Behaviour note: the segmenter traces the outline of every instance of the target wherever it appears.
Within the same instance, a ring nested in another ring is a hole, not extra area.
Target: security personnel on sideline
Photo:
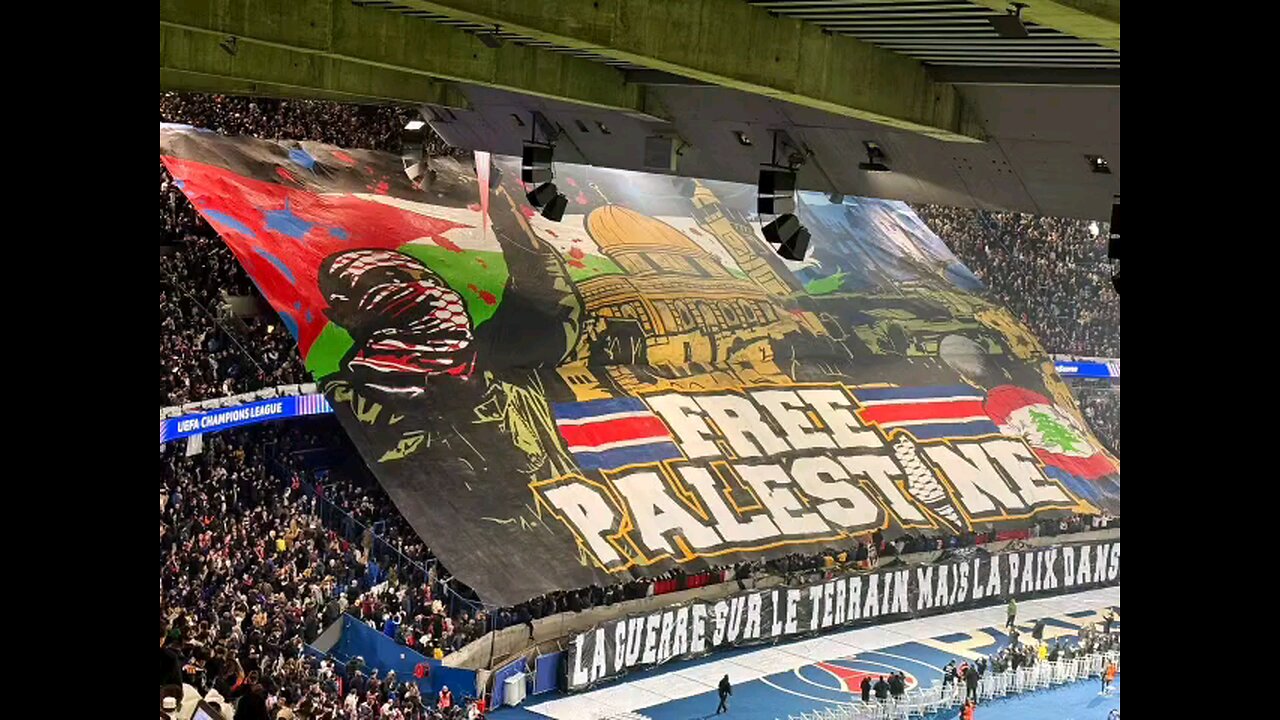
[[[731,686],[727,674],[723,676],[718,686],[719,704],[716,713],[717,715],[723,712],[727,712],[727,697],[732,694]]]

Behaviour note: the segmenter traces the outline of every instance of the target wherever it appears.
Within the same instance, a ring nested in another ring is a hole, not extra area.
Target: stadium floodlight
[[[420,187],[424,178],[430,174],[430,163],[426,155],[426,122],[419,118],[415,118],[407,122],[401,133],[401,154],[402,166],[407,177],[415,186]]]
[[[779,256],[787,260],[800,261],[804,259],[811,237],[810,231],[802,225],[794,214],[787,213],[779,216],[763,227],[762,231],[767,241],[780,247],[775,250]]]
[[[865,140],[863,144],[867,154],[867,161],[859,164],[859,169],[868,172],[891,172],[891,169],[883,162],[888,159],[883,150],[877,143]]]
[[[554,149],[552,144],[529,141],[523,144],[521,172],[522,183],[527,184],[539,183],[536,188],[526,193],[526,198],[533,207],[541,209],[541,216],[556,223],[561,220],[567,207],[567,197],[559,191],[553,181],[554,174],[552,165]],[[535,112],[535,133],[538,117]]]
[[[553,174],[552,169],[552,163],[554,150],[552,146],[548,144],[531,142],[524,142],[522,156],[522,181],[529,184],[538,183],[545,183],[551,180]]]
[[[785,259],[795,261],[804,261],[811,237],[810,232],[807,228],[801,226],[798,231],[787,240],[781,244],[777,251],[778,255]]]
[[[802,225],[794,214],[787,213],[779,216],[773,221],[763,227],[762,231],[767,241],[778,246],[775,252],[782,258],[794,261],[802,261],[806,255],[811,237],[810,231]]]
[[[794,214],[787,213],[780,215],[763,227],[762,231],[767,241],[775,245],[780,245],[793,237],[801,227],[799,220]]]
[[[554,197],[549,200],[541,211],[541,215],[545,218],[554,222],[559,222],[562,218],[567,207],[567,197],[561,193],[557,193]]]
[[[758,214],[777,214],[789,212],[794,206],[794,192],[796,185],[796,172],[789,168],[770,166],[765,166],[759,171],[757,209]]]
[[[533,190],[527,193],[526,198],[531,205],[536,208],[542,208],[546,206],[557,196],[558,192],[557,186],[552,182],[544,182]]]
[[[1021,9],[1029,6],[1025,3],[1019,2],[1012,2],[1005,15],[997,15],[989,18],[989,22],[999,37],[1009,39],[1024,39],[1029,37],[1028,31],[1020,16]]]

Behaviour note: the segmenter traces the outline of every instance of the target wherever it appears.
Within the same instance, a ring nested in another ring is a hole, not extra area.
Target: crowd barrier
[[[354,657],[362,657],[368,668],[378,670],[380,675],[385,677],[388,672],[394,671],[400,680],[414,679],[414,670],[420,664],[425,664],[429,671],[426,677],[416,682],[424,697],[433,697],[445,686],[449,686],[459,700],[464,696],[479,696],[476,672],[446,667],[437,660],[429,658],[374,629],[352,616],[345,614],[333,624],[340,628],[335,639],[328,629],[322,637],[327,637],[329,648],[315,648],[317,652],[329,654],[343,663]]]
[[[250,392],[162,408],[160,412],[160,420],[181,417],[179,416],[223,408],[234,407],[266,399],[315,394],[318,392],[318,386],[314,383],[282,385]]]
[[[940,678],[934,678],[928,688],[912,688],[899,698],[875,699],[865,703],[858,699],[849,704],[840,705],[813,712],[787,716],[786,720],[906,720],[926,717],[930,714],[962,706],[966,697],[966,689],[962,680],[944,684]],[[1038,663],[999,673],[986,673],[979,681],[977,692],[979,702],[1048,688],[1054,686],[1101,677],[1108,662],[1114,662],[1118,673],[1120,669],[1120,651],[1108,651],[1080,656],[1072,659]]]
[[[553,691],[558,688],[560,675],[560,665],[564,657],[563,651],[538,655],[535,661],[534,680],[530,695],[536,695]]]
[[[380,522],[369,528],[326,497],[325,482],[328,469],[306,470],[296,477],[305,492],[316,499],[316,511],[325,526],[339,533],[350,542],[362,544],[368,532],[371,569],[376,566],[378,570],[361,578],[360,591],[366,591],[385,580],[394,565],[398,577],[424,583],[431,580],[438,591],[438,597],[447,607],[452,616],[463,610],[474,613],[484,609],[476,602],[457,594],[445,583],[438,583],[433,580],[438,563],[435,558],[416,560],[405,555],[379,532]],[[295,478],[274,458],[268,467],[284,483]],[[416,607],[411,598],[405,598],[405,613],[415,613]],[[310,451],[302,451],[294,455],[301,457]]]

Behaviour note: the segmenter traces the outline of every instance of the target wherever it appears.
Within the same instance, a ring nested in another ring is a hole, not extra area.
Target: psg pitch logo
[[[856,694],[861,694],[861,685],[865,677],[873,685],[883,676],[887,682],[890,675],[899,672],[904,673],[906,690],[917,687],[919,683],[915,675],[902,668],[886,663],[859,658],[849,658],[818,663],[798,669],[795,673],[801,680],[827,689]]]
[[[812,663],[797,668],[792,671],[761,678],[762,683],[774,690],[803,699],[807,703],[848,704],[857,702],[862,692],[862,683],[866,680],[872,688],[883,677],[888,684],[892,675],[902,673],[905,691],[921,687],[917,673],[925,673],[927,677],[941,676],[941,670],[928,663],[905,656],[879,651],[867,651],[855,657],[847,657]]]

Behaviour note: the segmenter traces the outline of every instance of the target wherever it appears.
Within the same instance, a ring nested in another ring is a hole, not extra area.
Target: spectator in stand
[[[1106,254],[1110,226],[1103,223],[922,204],[912,208],[974,274],[984,282],[995,298],[1029,326],[1050,354],[1120,357],[1119,298],[1111,285],[1111,270]],[[1111,452],[1119,457],[1119,392],[1108,393],[1099,381],[1075,381],[1071,383],[1089,426]]]
[[[392,673],[381,679],[358,658],[347,664],[307,656],[304,646],[345,613],[428,656],[439,658],[494,629],[522,623],[532,631],[534,619],[735,579],[743,583],[767,572],[797,582],[824,577],[847,565],[872,566],[880,555],[941,550],[945,539],[913,534],[888,543],[877,533],[850,553],[842,548],[720,567],[689,576],[679,569],[657,579],[555,592],[492,613],[478,612],[475,594],[441,567],[361,462],[321,475],[302,470],[293,452],[323,446],[357,457],[330,417],[284,425],[266,425],[205,436],[203,452],[188,457],[179,443],[161,450],[161,685],[185,682],[236,704],[236,717],[408,720],[439,719],[440,708],[425,705],[415,681],[403,682]],[[292,339],[276,316],[236,318],[227,311],[230,297],[261,298],[233,255],[196,213],[161,167],[161,342],[161,405],[173,405],[309,380]],[[161,95],[161,121],[184,122],[226,133],[314,140],[343,146],[395,150],[407,115],[401,109],[189,95]],[[1045,534],[1083,530],[1089,526],[1078,516],[1042,526]],[[946,547],[969,547],[995,537],[970,533],[944,542]],[[1118,450],[1118,389],[1115,393],[1115,441]],[[888,689],[882,677],[875,694],[882,698]]]
[[[1111,357],[1120,357],[1119,299],[1111,283],[1111,270],[1106,254],[1110,227],[1105,223],[921,204],[912,208],[970,270],[987,285],[992,294],[1026,323],[1050,353]]]
[[[1107,380],[1085,379],[1073,379],[1067,382],[1079,402],[1086,421],[1096,436],[1108,450],[1118,457],[1120,453],[1120,385]]]

